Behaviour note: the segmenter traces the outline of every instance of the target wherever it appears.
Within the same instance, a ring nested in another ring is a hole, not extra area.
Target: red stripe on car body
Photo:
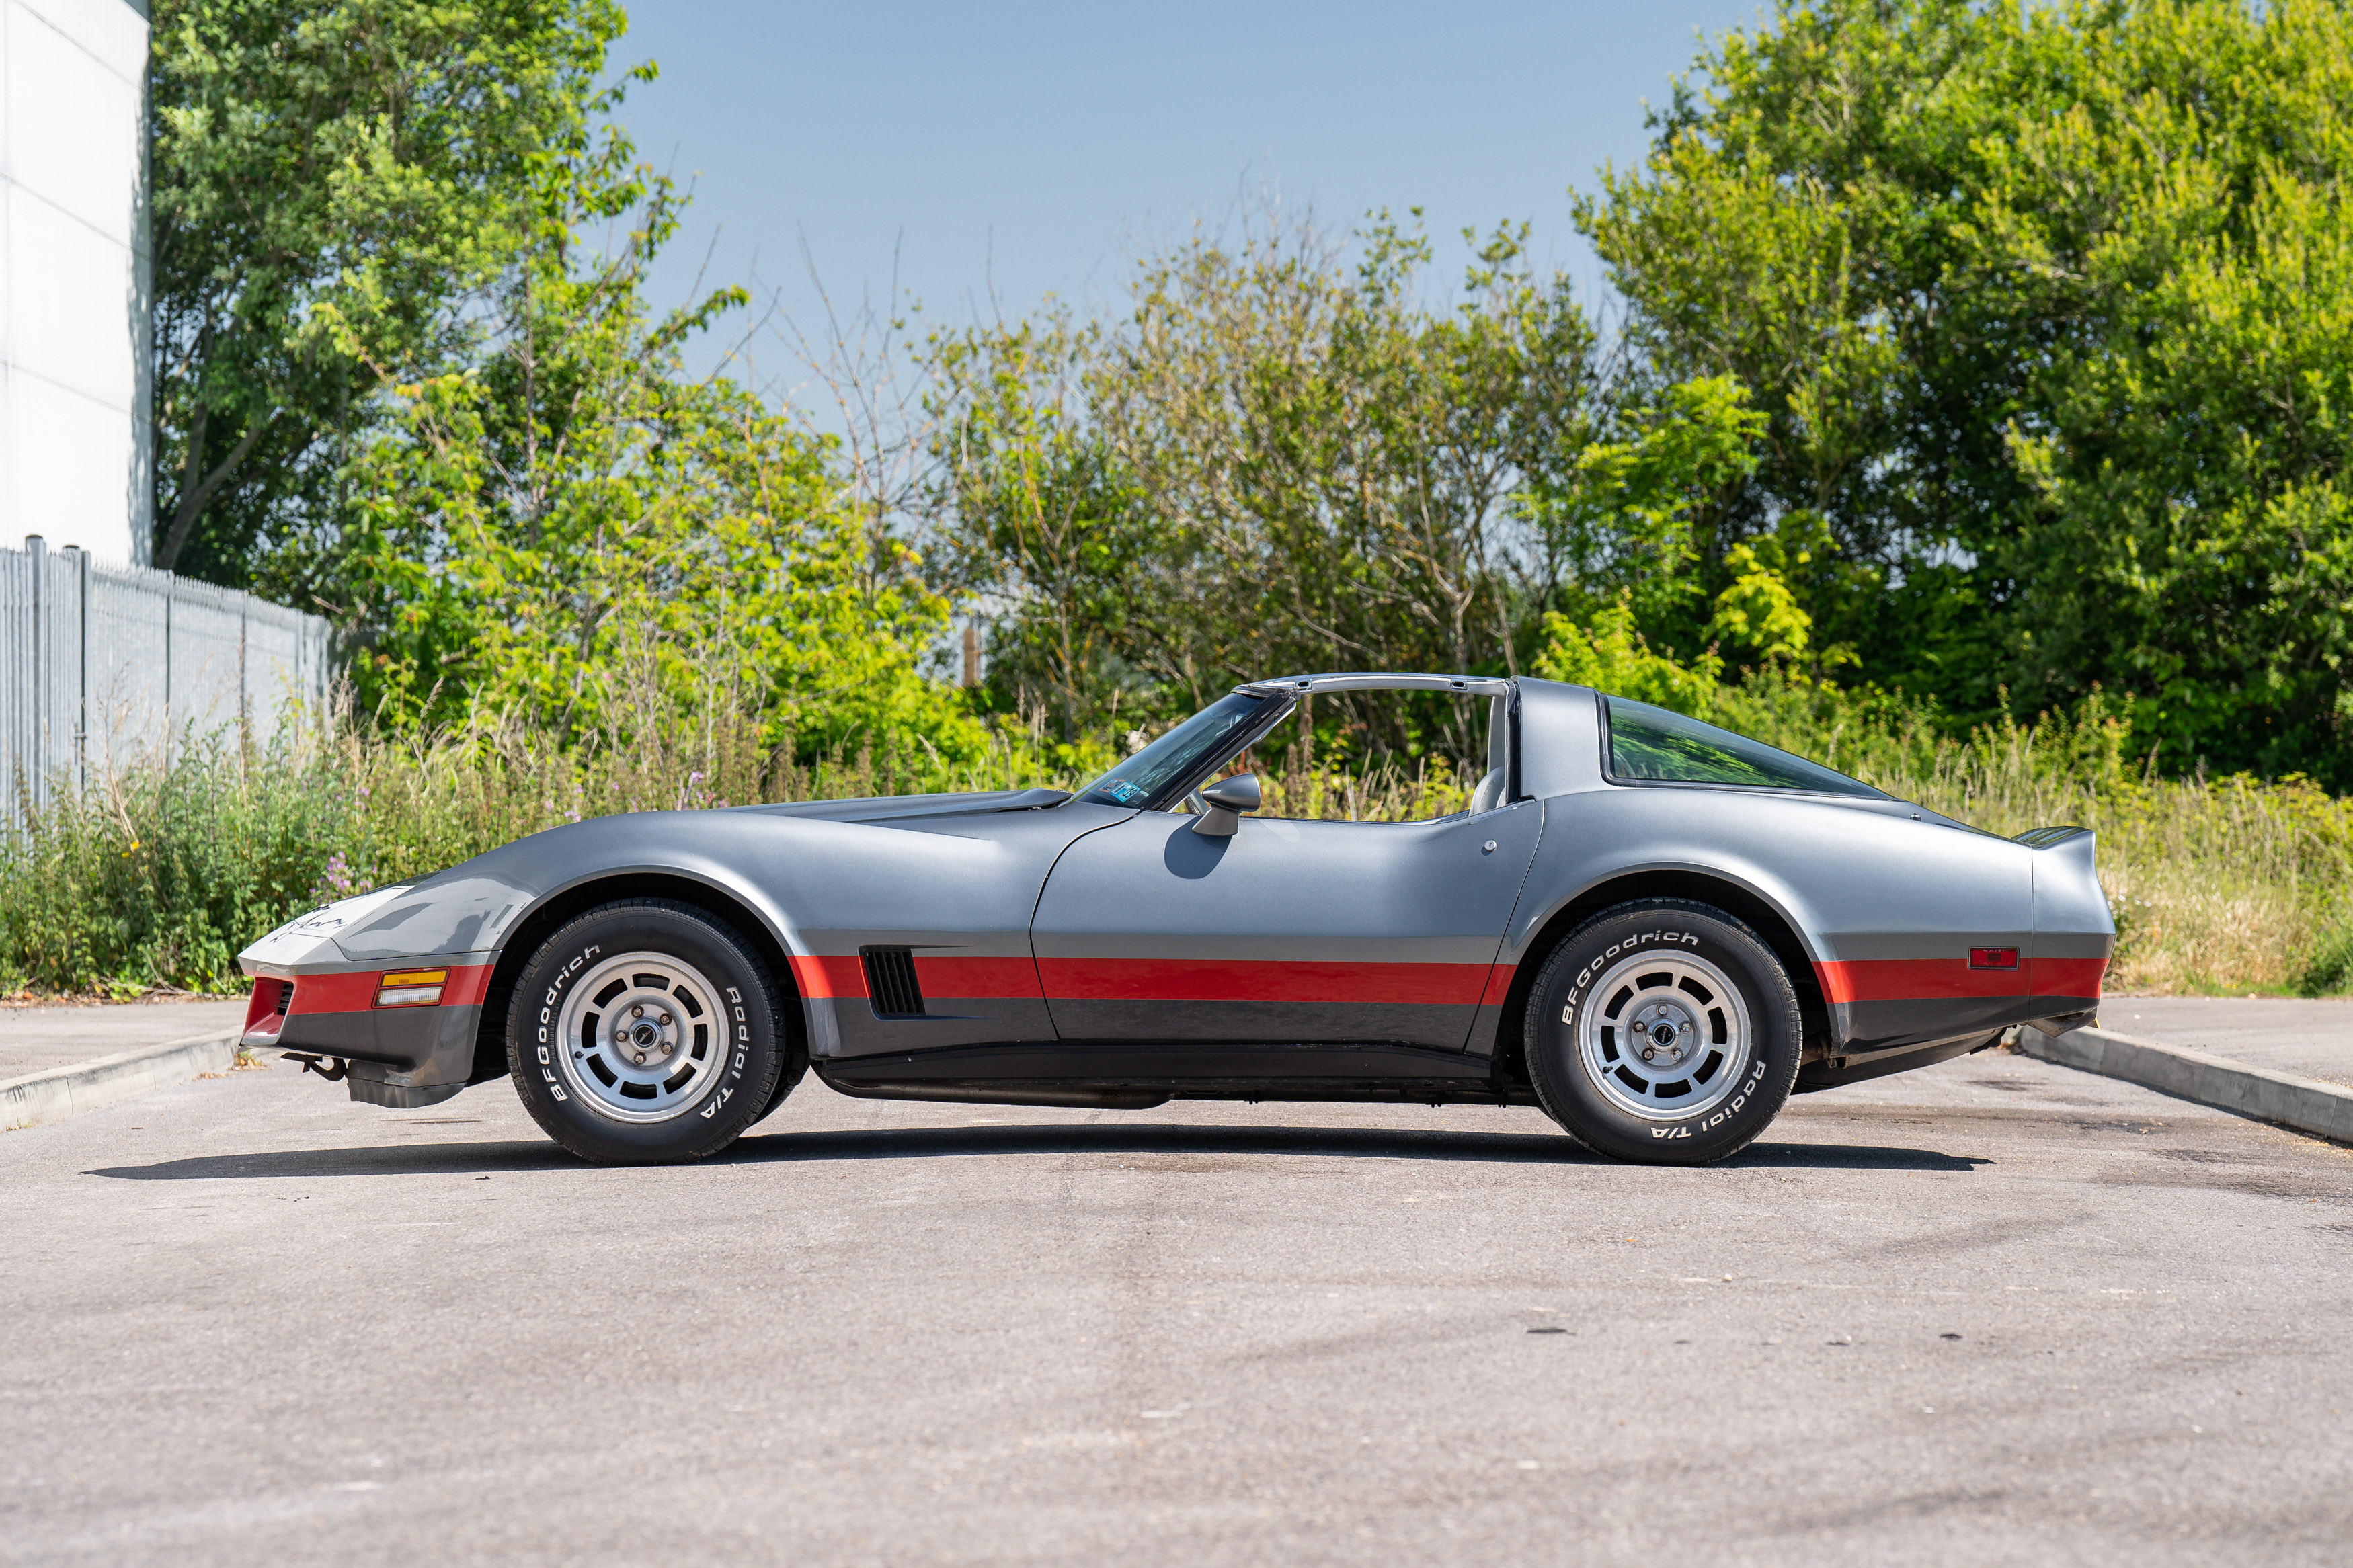
[[[975,999],[1040,999],[1042,993],[1036,963],[1027,957],[934,956],[917,951],[913,957],[922,992],[928,997]],[[861,973],[860,994],[865,990]]]
[[[302,974],[294,981],[294,994],[289,1007],[290,1015],[360,1011],[372,1009],[382,971]]]
[[[491,965],[450,966],[448,978],[444,986],[440,1005],[478,1005],[485,1000],[493,970]],[[431,964],[418,967],[431,968]]]
[[[1947,959],[1819,962],[1814,965],[1825,999],[1832,1005],[1863,1002],[1958,999],[2019,995],[2025,992],[2021,969],[1973,969],[1965,956]]]
[[[1826,1000],[1833,1005],[1845,1003],[2000,997],[2024,994],[2099,998],[2107,960],[2093,958],[2034,957],[2024,959],[2018,968],[1981,968],[1964,959],[1932,960],[1830,961],[1814,964]]]
[[[1027,957],[934,956],[918,952],[913,958],[921,988],[925,995],[978,1000],[1007,999],[1039,1000],[1041,994],[1035,963]],[[862,957],[852,955],[796,955],[790,961],[794,977],[804,997],[813,999],[866,999],[870,994]]]
[[[1050,999],[1077,1001],[1259,1002],[1473,1005],[1481,1001],[1493,964],[1199,960],[1040,958],[1037,963]]]
[[[861,960],[856,954],[845,955],[793,955],[788,959],[796,984],[805,998],[820,999],[838,997],[863,999],[869,995]]]
[[[2098,999],[2101,995],[2106,961],[2103,959],[2037,957],[2031,959],[2031,988],[2035,994]]]
[[[290,1016],[373,1010],[385,973],[414,973],[438,967],[448,971],[438,1005],[475,1005],[484,1001],[492,973],[491,965],[443,965],[427,963],[415,963],[395,969],[299,975],[292,983],[295,991],[287,1010]],[[257,982],[257,991],[268,982]]]
[[[1372,1003],[1419,1005],[1500,1005],[1514,971],[1507,965],[1200,960],[1051,958],[1039,960],[918,955],[914,961],[925,996],[978,999],[1041,999],[1103,1001]],[[814,999],[865,999],[869,994],[862,961],[855,955],[796,955],[790,962],[803,996]]]

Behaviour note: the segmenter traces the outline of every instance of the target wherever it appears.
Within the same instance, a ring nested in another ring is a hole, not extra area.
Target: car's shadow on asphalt
[[[744,1139],[708,1163],[728,1165],[985,1156],[1154,1154],[1304,1156],[1541,1164],[1610,1164],[1560,1135],[1326,1128],[1116,1125],[1025,1125],[777,1133]],[[90,1170],[86,1174],[129,1180],[186,1180],[420,1174],[483,1174],[580,1167],[580,1163],[550,1142],[453,1142],[210,1155]],[[1916,1149],[1842,1144],[1760,1142],[1726,1163],[1725,1167],[1968,1173],[1990,1161]]]

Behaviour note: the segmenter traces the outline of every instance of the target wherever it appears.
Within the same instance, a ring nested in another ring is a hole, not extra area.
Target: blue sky
[[[1531,222],[1537,256],[1569,270],[1589,295],[1601,279],[1570,223],[1569,187],[1590,188],[1597,165],[1641,156],[1643,100],[1662,104],[1702,34],[1755,23],[1757,0],[1667,0],[1664,4],[1246,5],[775,5],[735,0],[639,0],[615,60],[658,60],[660,80],[635,88],[622,115],[648,160],[695,184],[696,204],[656,283],[665,304],[685,295],[700,269],[710,285],[760,275],[805,319],[812,305],[802,241],[838,299],[887,289],[893,269],[934,321],[958,322],[985,309],[989,290],[1015,315],[1052,291],[1091,308],[1118,300],[1127,258],[1154,237],[1229,215],[1241,191],[1265,184],[1343,227],[1369,208],[1422,206],[1449,272],[1464,259],[1455,231],[1507,218]]]

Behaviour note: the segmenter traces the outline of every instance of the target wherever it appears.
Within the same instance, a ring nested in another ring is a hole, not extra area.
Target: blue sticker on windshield
[[[1134,782],[1117,781],[1103,786],[1103,793],[1108,794],[1121,804],[1133,804],[1145,797],[1146,792]]]

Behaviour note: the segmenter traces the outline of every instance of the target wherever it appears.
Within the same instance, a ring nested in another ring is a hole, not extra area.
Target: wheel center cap
[[[1670,1008],[1662,1006],[1649,1012],[1648,1019],[1638,1019],[1633,1027],[1637,1054],[1641,1061],[1662,1067],[1672,1067],[1681,1064],[1686,1054],[1681,1042],[1693,1027],[1689,1021]]]

